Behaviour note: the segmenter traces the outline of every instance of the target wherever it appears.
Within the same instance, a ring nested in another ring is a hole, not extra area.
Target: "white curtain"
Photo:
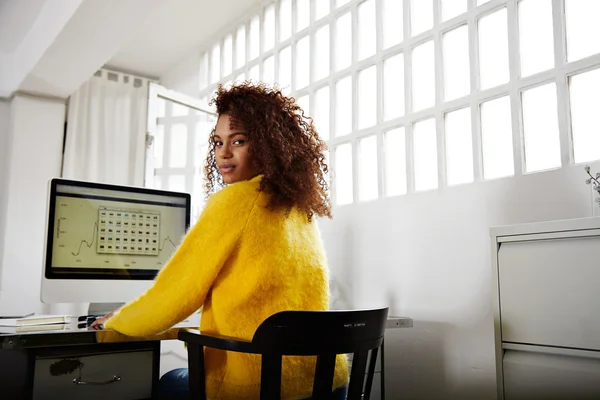
[[[63,168],[63,177],[71,179],[128,185],[143,186],[145,158],[145,141],[147,113],[147,100],[148,80],[103,70],[79,88],[69,99],[66,141]]]

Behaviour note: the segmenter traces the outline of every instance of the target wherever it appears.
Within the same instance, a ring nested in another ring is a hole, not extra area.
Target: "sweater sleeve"
[[[248,182],[233,185],[222,190],[211,197],[197,223],[188,233],[168,263],[157,276],[152,287],[138,298],[121,308],[105,324],[106,328],[115,330],[130,336],[140,336],[151,335],[165,330],[189,316],[203,305],[207,294],[225,262],[234,249],[244,229],[258,195],[257,186]]]

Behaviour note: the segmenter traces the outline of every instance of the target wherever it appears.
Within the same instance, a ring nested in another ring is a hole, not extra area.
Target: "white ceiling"
[[[239,20],[259,4],[262,0],[0,0],[0,98],[7,97],[19,90],[66,98],[101,67],[106,65],[142,75],[159,78],[182,61],[197,53],[227,27]]]
[[[162,9],[145,22],[131,40],[127,41],[121,49],[106,64],[110,66],[151,76],[159,77],[179,62],[213,38],[218,33],[241,18],[259,3],[259,0],[169,0]]]

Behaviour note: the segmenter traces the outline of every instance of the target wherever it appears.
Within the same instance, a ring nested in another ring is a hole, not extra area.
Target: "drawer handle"
[[[77,378],[73,379],[73,384],[80,385],[105,385],[120,381],[122,377],[115,375],[111,379],[103,382],[94,382],[84,381],[80,379],[82,378]]]

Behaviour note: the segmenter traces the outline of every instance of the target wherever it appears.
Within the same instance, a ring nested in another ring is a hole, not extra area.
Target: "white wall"
[[[171,89],[195,98],[198,98],[199,88],[199,78],[200,52],[195,52],[187,57],[170,70],[164,75],[160,77],[160,81],[161,85]]]
[[[10,144],[9,137],[10,104],[6,101],[0,100],[0,188],[6,188],[8,176],[9,153]],[[5,209],[8,198],[8,190],[0,190],[0,260],[2,260],[4,252],[4,234],[6,222],[5,213]]]
[[[60,101],[16,95],[10,103],[10,127],[8,131],[8,145],[6,149],[8,167],[6,180],[2,188],[3,200],[7,202],[5,209],[0,211],[0,221],[5,221],[2,232],[4,252],[0,261],[0,313],[43,312],[43,306],[40,300],[40,289],[45,230],[46,201],[48,180],[52,177],[60,175],[63,135],[65,116],[65,104]]]
[[[390,314],[413,317],[414,328],[390,332],[386,340],[388,393],[395,399],[401,394],[403,399],[443,398],[448,399],[495,399],[495,376],[489,226],[592,216],[591,189],[584,184],[585,174],[582,166],[571,166],[559,170],[494,181],[485,182],[336,208],[333,221],[322,222],[322,229],[333,277],[337,282],[343,296],[351,300],[349,306],[357,308],[390,305]],[[593,166],[600,172],[600,163]]]

